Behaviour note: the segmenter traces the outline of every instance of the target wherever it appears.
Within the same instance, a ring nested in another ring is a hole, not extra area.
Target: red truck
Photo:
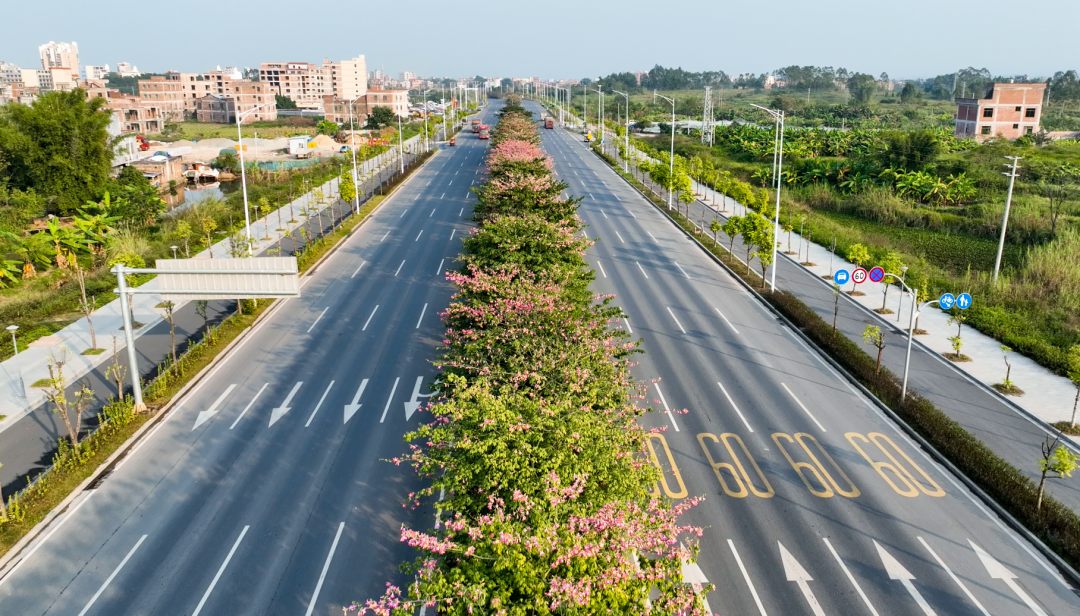
[[[475,133],[480,133],[481,123],[479,120],[473,120],[471,124],[472,126],[472,132]]]
[[[553,117],[547,117],[545,120],[545,128],[548,129],[554,129],[555,125],[555,121]]]
[[[478,139],[489,139],[489,125],[479,125],[479,130]]]

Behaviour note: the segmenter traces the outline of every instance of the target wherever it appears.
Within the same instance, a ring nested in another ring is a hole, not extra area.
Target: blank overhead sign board
[[[195,271],[199,273],[160,273],[157,277],[162,300],[176,302],[203,299],[258,299],[295,297],[300,295],[299,272],[296,257],[257,257],[253,258],[174,259],[161,259],[156,261],[155,267],[160,270],[176,270]]]

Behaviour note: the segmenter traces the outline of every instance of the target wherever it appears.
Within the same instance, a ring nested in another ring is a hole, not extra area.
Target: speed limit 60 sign
[[[852,271],[851,277],[854,283],[860,284],[866,281],[868,274],[866,270],[860,267]]]

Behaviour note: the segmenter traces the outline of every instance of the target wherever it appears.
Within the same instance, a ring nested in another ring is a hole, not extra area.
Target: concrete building
[[[355,58],[337,63],[327,63],[324,58],[324,66],[330,66],[332,91],[325,94],[331,94],[346,100],[352,100],[365,95],[367,91],[367,81],[366,60],[364,55],[360,55]]]
[[[325,57],[321,66],[304,62],[278,63],[262,63],[260,67],[260,81],[271,87],[271,93],[290,98],[300,109],[320,109],[323,105],[323,97],[327,95],[349,100],[362,96],[367,92],[366,58],[361,55],[350,60],[332,62]]]
[[[110,71],[109,64],[100,66],[88,65],[83,68],[83,78],[89,80],[97,80],[104,79],[105,77]]]
[[[148,80],[138,80],[140,98],[146,101],[155,103],[168,120],[182,120],[185,116],[185,102],[183,85],[180,81],[169,79],[164,76],[155,76]]]
[[[77,42],[66,43],[62,42],[58,43],[51,41],[49,43],[39,46],[39,56],[41,60],[43,69],[57,68],[61,67],[69,69],[78,77],[80,67]]]
[[[102,81],[88,81],[83,84],[86,90],[87,99],[98,98],[105,98],[107,102],[106,106],[115,112],[118,125],[119,134],[132,134],[143,135],[161,133],[164,127],[164,117],[158,104],[151,100],[145,100],[138,96],[121,93],[118,89],[107,88]]]
[[[405,71],[400,74],[402,75],[401,80],[407,82],[417,78],[416,72]]]
[[[979,139],[998,137],[1013,139],[1038,132],[1041,115],[1041,108],[1046,84],[1038,83],[1025,84],[1017,83],[993,83],[982,98],[959,98],[954,99],[958,107],[955,122],[955,136],[960,137],[972,137]]]
[[[409,113],[408,90],[385,90],[380,87],[372,87],[365,96],[368,114],[377,106],[390,107],[396,114],[402,117],[407,117]]]
[[[70,91],[76,87],[78,78],[76,73],[74,76],[71,69],[67,67],[51,67],[44,70],[39,77],[39,83],[46,83],[48,87],[38,85],[42,89],[61,91]]]
[[[118,62],[116,71],[120,77],[136,77],[141,76],[141,72],[134,66],[125,62]]]
[[[0,62],[0,83],[7,84],[13,84],[22,83],[22,69],[16,64],[4,62]]]
[[[184,73],[176,71],[166,71],[165,78],[170,81],[178,82],[182,93],[184,118],[194,118],[196,114],[196,100],[212,93],[211,83],[205,80],[203,75],[195,73]]]
[[[200,122],[229,123],[235,122],[235,102],[234,98],[213,94],[208,94],[195,100],[195,109],[196,119]]]
[[[237,80],[232,82],[233,96],[235,100],[235,112],[242,115],[248,112],[252,112],[241,120],[241,124],[247,124],[264,121],[273,121],[277,119],[277,113],[274,92],[265,84],[261,82],[253,82],[245,80]],[[261,109],[254,110],[262,105]]]

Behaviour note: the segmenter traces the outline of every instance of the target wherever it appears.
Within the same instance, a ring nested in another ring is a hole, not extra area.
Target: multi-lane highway
[[[595,291],[613,294],[628,316],[624,326],[643,341],[644,352],[635,376],[651,383],[648,397],[656,409],[686,409],[687,413],[653,413],[646,421],[666,430],[649,442],[665,478],[656,488],[675,499],[704,494],[708,500],[691,512],[688,520],[705,528],[699,561],[702,575],[717,587],[707,596],[714,612],[745,615],[964,614],[1080,614],[1080,600],[1059,573],[928,456],[651,205],[587,149],[580,136],[559,130],[544,130],[544,146],[569,194],[584,197],[579,213],[588,224],[587,235],[600,239],[587,255],[596,272]]]
[[[454,291],[442,274],[460,251],[460,240],[470,227],[471,185],[480,181],[486,143],[468,135],[439,153],[374,213],[371,219],[303,282],[302,297],[283,301],[118,464],[107,477],[82,494],[0,580],[0,615],[239,614],[340,615],[343,604],[380,596],[387,581],[403,582],[397,566],[413,554],[398,541],[401,523],[427,527],[429,511],[410,511],[401,505],[418,484],[409,471],[384,461],[406,450],[401,436],[419,421],[414,412],[436,374],[431,362],[443,330],[439,316]],[[491,109],[480,114],[485,123],[494,123]]]

